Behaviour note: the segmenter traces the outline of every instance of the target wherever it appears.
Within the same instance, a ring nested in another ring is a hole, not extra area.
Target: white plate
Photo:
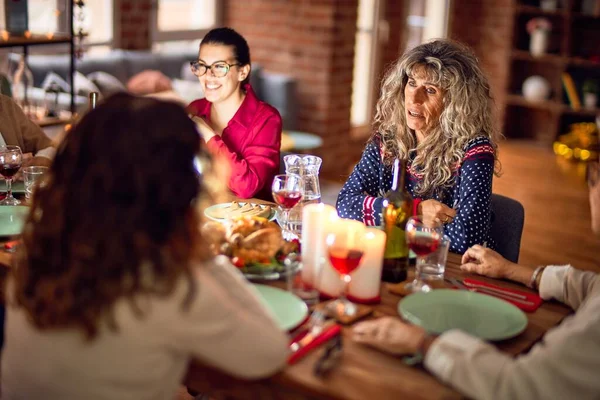
[[[231,202],[227,203],[222,203],[218,204],[208,207],[204,210],[204,215],[211,220],[219,222],[223,222],[227,220],[227,218],[217,218],[210,215],[211,211],[219,209],[225,208],[231,205]],[[268,215],[268,220],[271,221],[275,220],[276,216],[276,206],[272,205],[271,208],[271,212],[269,216]],[[257,204],[257,205],[265,209],[266,205]],[[248,203],[244,202],[239,202],[242,206]],[[249,204],[255,204],[254,202]]]

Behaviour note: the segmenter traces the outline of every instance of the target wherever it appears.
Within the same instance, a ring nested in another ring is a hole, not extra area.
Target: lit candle
[[[343,284],[340,273],[334,269],[329,260],[329,256],[326,247],[322,261],[322,266],[321,275],[319,281],[319,292],[326,297],[339,297],[343,288]],[[365,229],[361,222],[353,220],[337,218],[339,219],[329,222],[325,228],[325,239],[330,233],[335,235],[342,232],[346,232],[350,229],[356,230],[358,227],[362,230]],[[354,272],[349,275],[354,277]]]
[[[356,302],[367,303],[378,302],[380,299],[381,276],[386,236],[384,232],[377,228],[366,228],[366,232],[364,236],[365,250],[360,265],[353,273],[349,289],[349,298]]]
[[[303,207],[302,216],[301,253],[303,265],[301,275],[305,284],[309,286],[318,287],[318,282],[315,281],[319,274],[322,264],[322,258],[327,256],[325,246],[326,227],[338,219],[337,213],[335,208],[329,205],[321,203],[317,204],[308,204]]]

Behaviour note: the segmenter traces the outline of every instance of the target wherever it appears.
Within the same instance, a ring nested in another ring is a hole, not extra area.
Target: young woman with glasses
[[[257,197],[267,199],[271,197],[270,190],[273,177],[279,170],[279,155],[282,127],[281,117],[275,108],[259,100],[249,83],[251,68],[250,54],[247,42],[239,33],[229,28],[218,28],[212,30],[204,37],[200,46],[198,60],[191,62],[191,69],[198,78],[206,98],[193,101],[188,107],[188,112],[195,121],[211,153],[219,158],[227,160],[230,167],[229,189],[238,197],[243,198]]]

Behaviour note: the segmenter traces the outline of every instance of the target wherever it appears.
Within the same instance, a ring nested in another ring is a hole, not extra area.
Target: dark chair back
[[[517,263],[519,258],[520,246],[525,217],[523,205],[518,201],[498,194],[492,194],[491,199],[491,207],[494,214],[490,234],[496,245],[496,250],[505,258],[510,261]]]

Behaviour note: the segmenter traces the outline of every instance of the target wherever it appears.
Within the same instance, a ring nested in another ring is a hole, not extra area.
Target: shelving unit
[[[570,124],[578,122],[592,122],[600,112],[600,104],[594,109],[583,108],[576,110],[571,107],[562,84],[562,74],[566,72],[572,76],[580,99],[582,99],[582,84],[585,79],[596,79],[600,81],[600,16],[582,14],[582,0],[567,0],[559,1],[559,9],[551,11],[543,10],[539,7],[539,0],[515,0],[513,7],[513,15],[514,19],[512,49],[508,60],[509,70],[504,129],[506,137],[531,138],[550,144],[562,133],[566,133]],[[549,37],[547,54],[537,57],[532,55],[529,51],[530,34],[526,31],[526,23],[534,17],[544,17],[552,23],[552,30]],[[540,75],[548,81],[551,87],[551,97],[545,101],[533,102],[522,96],[522,87],[525,79],[533,75]]]
[[[75,37],[73,23],[74,0],[66,0],[69,13],[67,18],[68,24],[68,31],[71,34],[36,35],[22,36],[10,36],[7,38],[0,37],[0,48],[21,47],[26,60],[28,55],[30,46],[40,46],[62,44],[69,44],[70,63],[70,67],[69,71],[70,75],[70,107],[71,113],[75,113],[74,73],[75,75]],[[47,121],[36,121],[41,125],[46,125],[55,123],[61,119],[53,118],[48,118]]]

